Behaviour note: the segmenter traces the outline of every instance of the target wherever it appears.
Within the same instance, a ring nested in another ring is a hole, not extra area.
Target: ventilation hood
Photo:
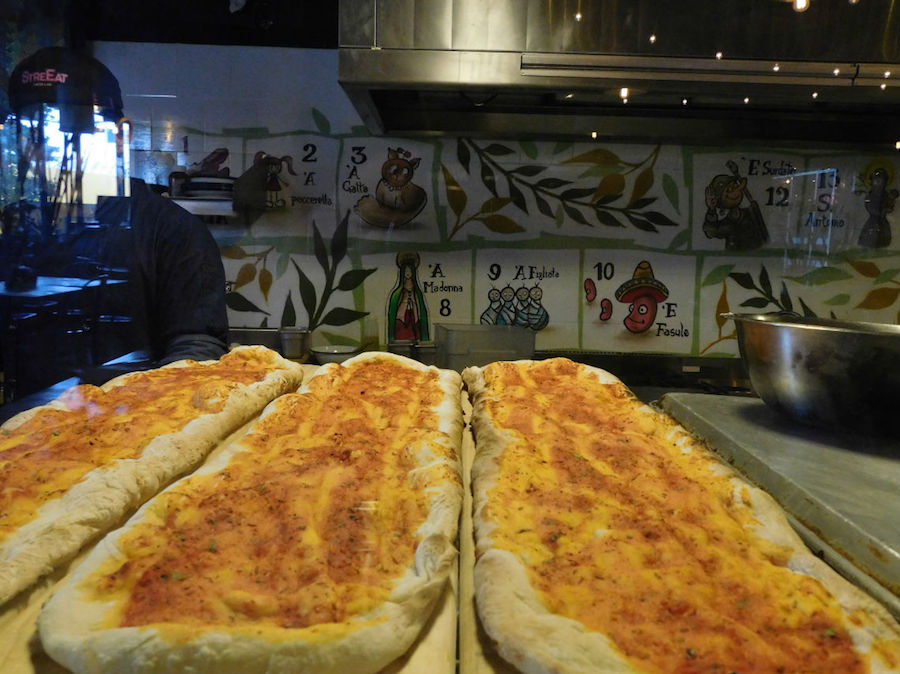
[[[341,0],[339,11],[339,81],[371,132],[402,136],[442,134],[492,138],[605,139],[707,144],[793,142],[893,149],[900,138],[900,1],[888,0],[812,0],[804,13],[781,0],[493,0]]]

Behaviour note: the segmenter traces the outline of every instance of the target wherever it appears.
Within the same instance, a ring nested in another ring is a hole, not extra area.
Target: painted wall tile
[[[789,219],[784,216],[791,211],[790,188],[784,185],[784,179],[792,176],[805,166],[804,158],[800,155],[762,149],[752,152],[737,150],[733,152],[698,153],[693,155],[693,249],[698,250],[750,251],[779,247],[789,226]]]
[[[339,206],[342,212],[352,211],[351,235],[366,239],[424,242],[439,240],[440,234],[436,221],[432,189],[433,145],[425,143],[379,138],[364,138],[345,143],[339,164]]]
[[[689,258],[655,253],[615,250],[585,251],[582,303],[582,348],[589,350],[618,351],[642,351],[686,354],[691,352],[693,343],[694,291],[694,270]]]
[[[579,281],[579,253],[573,250],[557,250],[547,251],[487,248],[477,251],[473,270],[475,323],[486,325],[516,325],[536,331],[535,343],[537,349],[559,349],[577,341],[578,325],[577,319],[578,313],[577,296],[573,291]]]

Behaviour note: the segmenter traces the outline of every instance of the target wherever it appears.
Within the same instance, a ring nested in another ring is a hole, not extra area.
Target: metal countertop
[[[835,551],[888,591],[889,610],[896,613],[900,604],[900,440],[829,431],[801,425],[777,414],[756,397],[711,395],[703,393],[672,392],[665,394],[655,403],[701,439],[748,478],[773,496],[796,521],[831,549],[818,552],[841,572],[841,560],[828,559]]]

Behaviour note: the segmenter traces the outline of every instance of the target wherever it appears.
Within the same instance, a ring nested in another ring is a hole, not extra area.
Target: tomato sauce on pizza
[[[60,397],[63,408],[44,408],[16,428],[0,429],[0,542],[37,516],[38,509],[47,501],[59,497],[91,471],[117,460],[138,458],[152,439],[181,429],[198,416],[217,412],[223,408],[230,392],[239,386],[261,381],[275,366],[276,353],[241,350],[227,354],[214,363],[193,363],[185,367],[168,367],[128,375],[127,385],[106,389],[89,385],[75,386]]]
[[[422,469],[415,454],[425,444],[439,452],[454,453],[440,443],[436,406],[442,397],[435,371],[423,371],[373,360],[348,368],[341,367],[310,380],[307,392],[281,396],[241,441],[241,447],[219,471],[185,478],[153,501],[144,519],[117,541],[127,560],[112,560],[90,578],[91,592],[100,602],[112,598],[118,609],[109,615],[109,627],[175,623],[206,629],[253,626],[291,629],[335,624],[370,610],[386,600],[398,579],[407,572],[415,555],[419,529],[429,512],[428,487],[449,479],[459,482],[458,474],[445,465]]]
[[[485,382],[493,394],[484,403],[495,424],[510,434],[483,517],[498,526],[490,534],[493,546],[513,552],[525,563],[530,581],[548,609],[607,636],[627,659],[646,672],[828,672],[844,674],[869,671],[866,659],[855,650],[839,605],[818,579],[791,571],[786,565],[792,551],[755,535],[749,490],[738,492],[710,455],[685,449],[672,435],[674,423],[638,410],[641,405],[622,384],[600,384],[576,364],[556,358],[525,369],[511,364],[493,364],[484,369]]]

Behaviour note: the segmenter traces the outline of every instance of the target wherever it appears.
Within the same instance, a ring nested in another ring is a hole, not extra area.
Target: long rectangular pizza
[[[51,657],[77,674],[183,672],[202,674],[278,672],[355,673],[376,672],[406,651],[424,625],[453,568],[461,495],[458,453],[462,433],[461,376],[388,353],[365,353],[344,363],[322,366],[297,393],[284,395],[269,405],[251,428],[194,473],[178,481],[142,507],[122,528],[104,538],[47,604],[38,621],[42,645]]]
[[[60,564],[71,558],[87,543],[117,525],[137,507],[177,477],[196,467],[216,444],[255,415],[272,399],[301,385],[302,367],[261,346],[237,347],[217,361],[180,361],[158,369],[122,375],[102,386],[80,385],[67,390],[59,399],[16,415],[0,427],[0,606]]]
[[[617,378],[607,372],[563,359],[495,363],[462,372],[472,400],[476,453],[472,470],[476,548],[475,586],[479,618],[502,656],[524,672],[557,674],[611,672],[726,674],[815,672],[837,674],[900,672],[900,627],[883,608],[813,555],[792,530],[779,506],[768,495],[746,482],[671,418],[641,403]]]

